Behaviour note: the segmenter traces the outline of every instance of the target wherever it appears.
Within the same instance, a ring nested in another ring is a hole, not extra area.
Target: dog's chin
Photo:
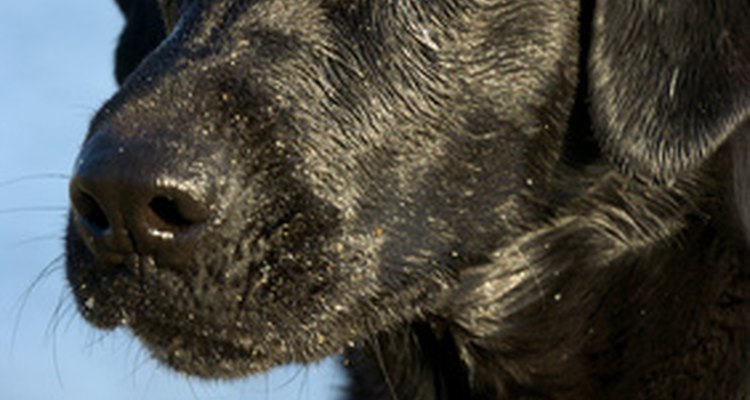
[[[239,301],[241,292],[236,287],[220,286],[203,287],[185,278],[157,268],[135,272],[132,265],[107,264],[95,259],[78,235],[74,233],[67,237],[67,257],[68,277],[79,312],[88,323],[103,330],[126,329],[141,341],[159,363],[184,374],[209,379],[231,379],[262,372],[284,364],[314,362],[341,352],[361,330],[355,327],[345,329],[350,336],[338,336],[335,331],[342,326],[341,320],[335,323],[315,316],[320,310],[298,309],[276,302],[253,298]],[[299,303],[316,304],[315,300],[302,294]],[[270,316],[286,315],[286,323]],[[338,315],[346,321],[346,316]]]
[[[278,348],[269,348],[266,343],[262,345],[248,335],[241,332],[208,330],[196,332],[189,328],[176,325],[166,325],[162,321],[137,320],[128,327],[145,345],[159,362],[181,373],[208,379],[226,379],[237,378],[265,371],[276,366],[293,361],[286,358],[286,350],[282,345]]]
[[[265,371],[277,366],[294,362],[307,363],[316,361],[341,351],[344,347],[320,341],[324,334],[306,331],[304,338],[294,333],[294,327],[287,330],[269,326],[265,323],[246,319],[234,322],[228,321],[218,324],[214,321],[198,321],[194,315],[181,309],[174,308],[173,312],[169,312],[169,306],[151,310],[145,304],[161,300],[138,297],[131,288],[129,298],[125,299],[120,293],[114,294],[108,290],[76,296],[79,309],[85,320],[98,328],[106,330],[127,329],[143,343],[158,362],[181,373],[208,379],[226,379],[237,378]],[[115,285],[126,287],[125,283]]]

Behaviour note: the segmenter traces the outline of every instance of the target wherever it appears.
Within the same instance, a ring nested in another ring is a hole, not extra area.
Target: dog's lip
[[[222,329],[209,331],[208,329],[196,329],[189,325],[193,322],[186,314],[184,319],[173,318],[167,321],[159,318],[153,318],[147,315],[139,315],[132,320],[127,321],[125,325],[130,329],[138,336],[149,342],[162,341],[165,339],[172,340],[177,337],[191,342],[198,341],[221,342],[231,343],[228,341],[215,334]]]
[[[179,336],[230,343],[235,343],[235,338],[243,332],[241,323],[227,324],[213,320],[207,321],[200,315],[200,311],[192,311],[186,308],[169,306],[170,302],[161,297],[164,293],[158,288],[168,286],[173,289],[185,278],[172,269],[157,265],[154,257],[131,254],[122,262],[114,263],[93,262],[94,267],[82,276],[73,289],[81,313],[89,323],[101,329],[114,329],[120,327],[127,327],[136,333],[156,331],[179,332]],[[182,282],[183,289],[190,285]],[[178,292],[167,296],[179,296]],[[199,328],[211,325],[211,329]],[[250,343],[240,339],[240,343]]]
[[[215,321],[203,321],[195,313],[175,307],[170,318],[164,318],[165,309],[151,310],[147,304],[157,300],[149,299],[146,294],[125,306],[121,305],[107,304],[102,294],[94,291],[90,293],[81,293],[77,295],[80,309],[86,320],[100,329],[111,330],[119,328],[125,328],[130,330],[145,342],[158,348],[162,351],[167,351],[178,343],[183,343],[182,351],[189,351],[193,346],[209,348],[213,345],[219,345],[255,355],[259,355],[256,341],[252,340],[246,328],[239,322],[232,324],[222,324]],[[84,290],[89,287],[84,283]],[[165,342],[170,344],[165,346]]]
[[[194,296],[190,289],[195,270],[204,267],[191,263],[177,265],[164,263],[157,255],[141,254],[136,251],[124,255],[92,251],[78,230],[73,229],[69,238],[76,245],[71,251],[80,253],[74,260],[69,277],[79,310],[87,322],[98,328],[107,330],[122,329],[129,331],[151,350],[154,357],[180,371],[209,378],[233,375],[242,369],[243,373],[265,371],[270,363],[277,362],[287,345],[283,338],[285,334],[268,325],[257,326],[258,320],[243,318],[233,320],[229,314],[223,316],[206,314],[206,310],[195,310],[172,304],[171,296]],[[302,207],[292,204],[273,214],[260,216],[249,237],[259,257],[265,258],[270,244],[284,241],[305,222],[306,215]],[[217,375],[213,375],[211,368],[217,368]],[[196,297],[190,297],[189,302],[197,301]],[[271,347],[280,351],[269,353]],[[244,279],[232,274],[232,279]],[[269,346],[269,340],[278,346]],[[249,294],[237,292],[241,297]],[[219,355],[228,362],[220,361]]]
[[[107,330],[111,330],[127,324],[130,319],[125,308],[109,304],[102,294],[95,290],[90,290],[89,287],[94,285],[82,283],[76,291],[75,295],[77,299],[78,307],[81,314],[88,322],[100,329]]]
[[[261,366],[269,356],[268,348],[259,341],[251,339],[249,335],[229,327],[215,327],[197,330],[188,323],[166,323],[162,320],[145,317],[140,317],[128,322],[127,328],[147,346],[156,358],[178,370],[207,377],[218,376],[224,376],[232,370],[219,371],[223,366],[230,365],[235,360],[246,365],[257,365],[258,372],[266,368]],[[219,360],[218,364],[210,368],[200,367],[205,363]]]

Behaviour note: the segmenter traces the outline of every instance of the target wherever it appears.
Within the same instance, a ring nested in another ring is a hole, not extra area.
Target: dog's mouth
[[[236,377],[265,370],[269,364],[268,343],[260,343],[246,332],[246,328],[239,322],[234,326],[210,326],[203,322],[195,320],[193,314],[188,313],[175,316],[170,320],[155,319],[148,315],[136,319],[129,323],[128,328],[150,349],[153,356],[159,361],[179,371],[193,375],[209,378],[220,377]],[[284,346],[275,346],[280,350]]]
[[[322,298],[330,295],[332,278],[323,276],[331,268],[315,268],[314,254],[316,237],[311,235],[310,230],[321,232],[320,226],[310,226],[312,218],[299,208],[290,207],[252,228],[252,233],[245,233],[246,243],[222,242],[221,237],[242,237],[235,232],[225,232],[204,238],[194,250],[193,264],[180,266],[160,264],[158,257],[134,252],[118,258],[119,262],[91,247],[71,218],[66,239],[67,275],[81,315],[91,324],[102,329],[127,328],[143,341],[157,360],[181,372],[204,377],[234,377],[262,371],[276,365],[293,361],[311,361],[337,351],[333,346],[320,350],[321,342],[312,346],[304,342],[311,339],[294,334],[294,327],[312,323],[315,315],[321,315]]]

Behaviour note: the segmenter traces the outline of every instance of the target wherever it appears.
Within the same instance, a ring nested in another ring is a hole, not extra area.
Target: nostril
[[[206,206],[187,195],[172,196],[162,195],[154,197],[149,203],[149,208],[162,224],[164,224],[173,229],[179,230],[203,223],[209,218],[209,211]]]
[[[108,230],[111,224],[104,211],[94,197],[81,190],[74,190],[71,197],[72,205],[75,210],[86,223],[100,232]]]
[[[166,197],[160,196],[155,198],[149,203],[149,207],[160,220],[168,225],[179,227],[186,227],[194,223],[182,213],[177,203],[173,199]]]

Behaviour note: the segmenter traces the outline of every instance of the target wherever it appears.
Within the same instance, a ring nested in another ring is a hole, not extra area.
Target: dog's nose
[[[192,253],[193,246],[215,211],[209,175],[201,171],[202,159],[184,148],[179,148],[166,142],[148,141],[119,141],[103,134],[93,136],[82,149],[70,187],[70,193],[74,220],[79,233],[97,258],[116,262],[124,256],[135,254],[154,256],[162,263],[175,264],[185,262],[184,257]]]

